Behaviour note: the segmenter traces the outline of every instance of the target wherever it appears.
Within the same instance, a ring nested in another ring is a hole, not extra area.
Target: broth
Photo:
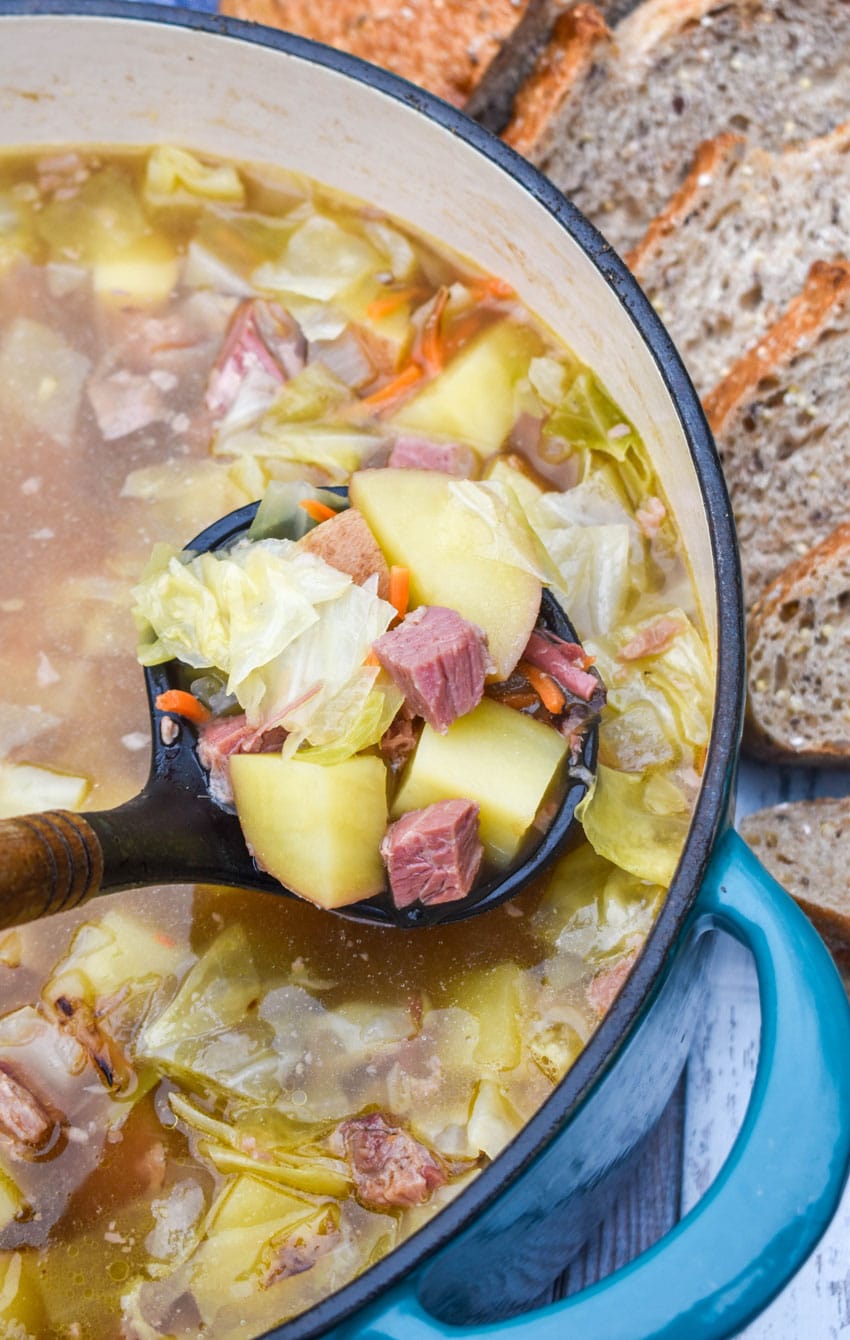
[[[338,1288],[420,1226],[505,1146],[564,1076],[624,980],[651,926],[683,844],[708,741],[712,676],[678,535],[640,440],[595,379],[527,313],[507,286],[371,210],[273,170],[209,163],[163,148],[136,153],[84,149],[0,157],[0,443],[7,559],[0,574],[0,804],[4,816],[49,807],[103,809],[128,799],[144,784],[149,754],[148,723],[130,594],[157,543],[180,547],[215,518],[261,495],[273,480],[343,484],[354,467],[382,463],[401,436],[462,445],[477,477],[507,486],[555,566],[555,588],[609,690],[600,730],[599,785],[583,819],[589,839],[525,894],[473,922],[403,934],[347,923],[304,903],[212,887],[127,892],[41,924],[7,931],[0,942],[0,1292],[3,1334],[96,1339],[256,1335]],[[280,304],[299,323],[322,386],[289,378],[285,414],[268,385],[211,410],[207,388],[235,313],[257,297]],[[403,382],[424,339],[438,366]],[[381,1168],[369,1175],[364,1141]]]

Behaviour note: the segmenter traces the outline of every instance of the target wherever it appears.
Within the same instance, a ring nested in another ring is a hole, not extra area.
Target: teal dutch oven
[[[685,849],[657,923],[621,994],[569,1074],[517,1138],[454,1202],[404,1244],[349,1285],[270,1335],[291,1340],[512,1340],[715,1340],[734,1335],[765,1307],[811,1253],[836,1209],[850,1160],[850,1009],[834,967],[810,924],[749,852],[730,824],[743,706],[745,647],[741,586],[734,526],[717,456],[696,395],[660,320],[620,260],[585,219],[535,170],[462,114],[384,71],[289,35],[200,13],[146,5],[0,0],[0,143],[33,145],[75,141],[143,145],[160,138],[243,160],[267,160],[311,175],[414,224],[511,282],[525,302],[596,370],[644,438],[679,524],[717,665],[716,703],[704,778]],[[679,1078],[705,998],[717,931],[736,937],[756,960],[762,1017],[759,1064],[747,1116],[727,1162],[709,1191],[671,1233],[633,1263],[564,1302],[525,1312],[604,1216]]]

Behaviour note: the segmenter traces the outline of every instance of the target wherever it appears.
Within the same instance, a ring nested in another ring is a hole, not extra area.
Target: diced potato
[[[359,472],[352,477],[349,488],[351,501],[364,515],[389,563],[409,568],[411,576],[411,603],[448,606],[485,631],[497,680],[510,675],[526,645],[539,613],[542,583],[532,572],[488,555],[493,538],[473,513],[450,506],[452,478],[431,470],[385,469]]]
[[[33,430],[46,434],[64,449],[70,446],[86,379],[91,366],[90,360],[71,346],[51,327],[19,315],[7,328],[0,343],[0,407],[17,415]]]
[[[160,235],[146,237],[133,244],[128,250],[114,254],[106,254],[96,260],[93,266],[93,286],[98,295],[119,305],[146,306],[158,305],[167,299],[177,282],[179,276],[180,262],[171,245]]]
[[[247,843],[260,864],[288,888],[324,908],[337,908],[371,896],[383,890],[386,876],[378,848],[387,827],[386,768],[377,756],[356,756],[328,767],[274,754],[243,754],[231,756],[231,773],[237,811]]]
[[[533,331],[504,319],[476,337],[455,356],[441,374],[404,405],[392,420],[393,428],[457,440],[469,444],[483,456],[491,455],[502,447],[516,420],[515,387],[527,372],[532,357],[541,351],[542,343]]]
[[[24,1251],[0,1251],[0,1335],[10,1339],[47,1334],[47,1319],[42,1299],[37,1257],[35,1253]]]
[[[511,708],[485,697],[475,710],[456,720],[444,736],[425,725],[415,752],[406,769],[392,807],[392,818],[446,798],[468,798],[480,805],[479,831],[487,859],[502,868],[514,861],[547,790],[568,749],[565,739],[556,731]]]
[[[29,764],[0,761],[0,819],[56,808],[74,810],[82,805],[89,787],[87,779]]]
[[[479,1020],[480,1029],[479,1040],[474,1053],[476,1064],[506,1071],[515,1068],[521,1060],[521,1038],[519,1030],[517,984],[520,970],[515,963],[509,962],[477,970],[466,976],[463,992],[463,1003]]]

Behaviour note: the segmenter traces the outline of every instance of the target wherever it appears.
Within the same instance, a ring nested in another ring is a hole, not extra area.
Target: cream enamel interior
[[[710,540],[695,470],[674,404],[649,351],[615,295],[575,241],[524,188],[471,147],[406,104],[331,69],[257,44],[153,22],[86,16],[3,17],[0,47],[0,141],[10,145],[79,142],[138,144],[168,141],[244,160],[267,160],[312,176],[414,224],[512,283],[526,303],[596,371],[644,437],[684,538],[712,648],[716,651],[716,601]]]

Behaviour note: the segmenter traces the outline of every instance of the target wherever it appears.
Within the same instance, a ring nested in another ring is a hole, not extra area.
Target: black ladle
[[[237,817],[213,799],[196,751],[197,736],[193,725],[156,707],[156,697],[179,684],[179,663],[174,660],[144,671],[152,728],[152,764],[146,785],[138,796],[111,810],[81,814],[58,810],[9,819],[0,823],[0,927],[19,924],[76,907],[91,897],[136,887],[181,883],[204,883],[252,889],[298,897],[258,867],[248,851]],[[574,811],[585,794],[596,765],[597,729],[593,723],[584,732],[580,761],[564,769],[557,812],[543,836],[515,867],[479,884],[463,901],[398,909],[388,892],[337,910],[352,920],[406,928],[455,921],[483,912],[517,894],[580,834]],[[225,549],[247,533],[259,505],[251,504],[227,515],[203,531],[188,547],[194,553]],[[544,589],[538,624],[567,642],[579,641],[558,602]]]

